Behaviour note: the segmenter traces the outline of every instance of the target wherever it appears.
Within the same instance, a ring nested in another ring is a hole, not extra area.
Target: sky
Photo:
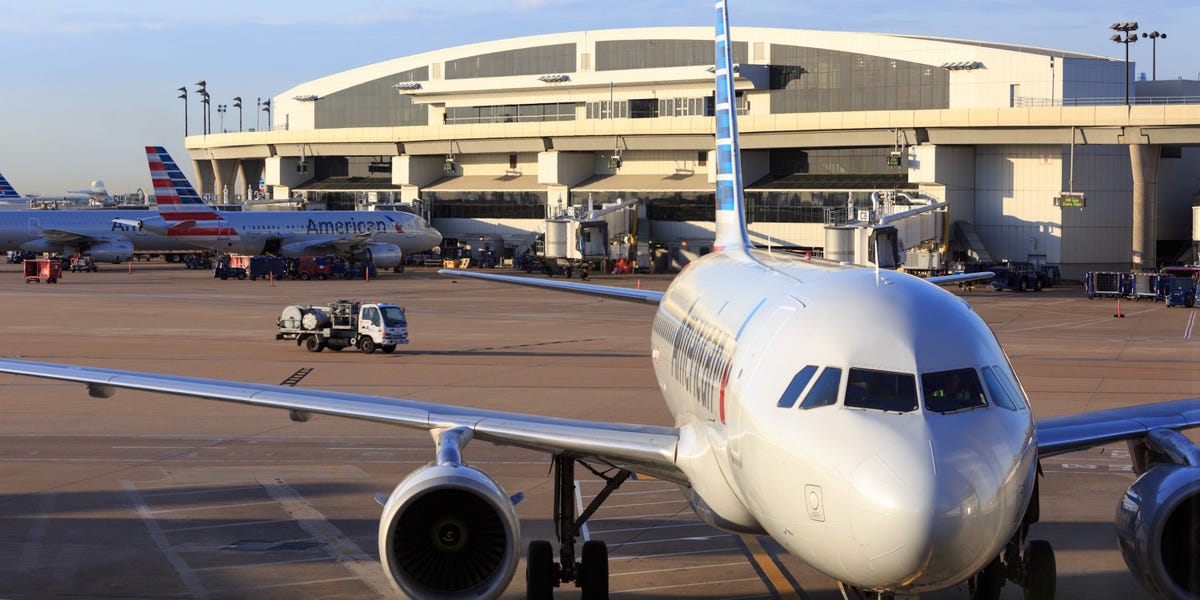
[[[177,88],[188,87],[191,132],[200,130],[201,114],[195,82],[206,81],[211,98],[214,131],[222,126],[216,107],[242,96],[246,128],[255,126],[257,98],[266,99],[303,82],[364,65],[453,46],[528,35],[625,27],[712,26],[711,0],[456,0],[452,2],[326,0],[208,0],[202,3],[135,0],[0,0],[0,171],[21,194],[60,195],[102,179],[113,194],[151,189],[143,146],[164,145],[191,176],[183,143],[183,104]],[[1187,31],[1200,31],[1200,3],[1176,0],[1144,0],[1140,3],[1105,0],[997,0],[977,2],[915,0],[811,2],[771,0],[730,0],[731,28],[750,26],[910,34],[1011,43],[1122,58],[1125,49],[1109,40],[1113,22],[1138,21],[1142,30],[1169,34],[1157,43],[1158,79],[1200,79],[1200,54]],[[1145,38],[1129,48],[1138,73],[1151,71],[1151,42]],[[237,128],[237,110],[224,114],[224,128]]]

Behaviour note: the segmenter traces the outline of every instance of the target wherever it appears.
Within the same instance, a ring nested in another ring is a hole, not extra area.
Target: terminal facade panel
[[[1191,209],[1200,140],[1200,105],[1124,104],[1126,64],[1119,60],[1058,50],[912,36],[745,27],[735,30],[736,86],[752,242],[822,251],[827,223],[872,207],[872,192],[900,192],[900,197],[950,202],[946,230],[966,231],[991,259],[1059,263],[1069,277],[1093,269],[1121,269],[1183,258],[1191,243]],[[651,243],[686,257],[711,246],[714,177],[711,31],[706,28],[656,28],[576,32],[510,39],[439,50],[356,68],[297,85],[273,98],[273,128],[187,138],[202,193],[258,198],[250,208],[407,209],[427,214],[447,238],[483,243],[496,253],[518,251],[544,228],[544,219],[558,208],[642,197]],[[1053,199],[1069,190],[1086,194],[1086,208],[1059,208]]]

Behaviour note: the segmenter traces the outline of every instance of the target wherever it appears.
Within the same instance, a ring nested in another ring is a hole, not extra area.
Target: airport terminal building
[[[1084,270],[1150,267],[1158,261],[1194,260],[1192,201],[1200,189],[1200,104],[1176,97],[1200,93],[1181,82],[1167,93],[1133,83],[1133,66],[1105,57],[1005,44],[898,35],[742,27],[733,30],[739,122],[752,242],[822,251],[828,225],[853,218],[881,194],[917,203],[948,202],[939,251],[947,257],[1058,263],[1066,275],[1080,277]],[[584,31],[508,39],[445,49],[364,66],[297,85],[271,99],[271,126],[264,130],[192,135],[185,140],[203,193],[264,196],[251,208],[410,209],[427,215],[449,240],[486,243],[491,250],[511,252],[529,244],[549,214],[562,208],[638,197],[649,230],[638,233],[657,247],[698,254],[711,244],[714,176],[713,65],[712,30],[681,27]],[[1055,199],[1072,192],[1084,198],[1065,207]]]

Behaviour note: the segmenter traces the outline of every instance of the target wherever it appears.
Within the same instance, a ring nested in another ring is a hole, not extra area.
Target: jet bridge
[[[903,267],[908,272],[931,273],[942,269],[945,258],[947,203],[924,197],[914,197],[902,192],[873,192],[871,210],[856,210],[851,199],[844,211],[831,211],[825,230],[825,258],[846,263],[892,269]],[[897,204],[897,199],[904,199],[908,204]]]
[[[558,268],[575,269],[586,263],[593,263],[609,259],[624,259],[636,262],[637,266],[649,266],[649,246],[639,233],[646,230],[645,216],[638,209],[641,199],[623,199],[595,207],[589,195],[586,205],[569,207],[548,208],[551,212],[545,220],[545,240],[540,256],[546,266],[553,265]]]

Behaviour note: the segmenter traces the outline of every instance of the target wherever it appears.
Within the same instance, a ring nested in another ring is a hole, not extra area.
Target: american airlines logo
[[[324,221],[308,219],[305,233],[312,234],[352,234],[391,231],[393,224],[386,220],[364,221],[349,219],[338,221]],[[403,230],[399,224],[394,224],[394,231],[401,234]]]

